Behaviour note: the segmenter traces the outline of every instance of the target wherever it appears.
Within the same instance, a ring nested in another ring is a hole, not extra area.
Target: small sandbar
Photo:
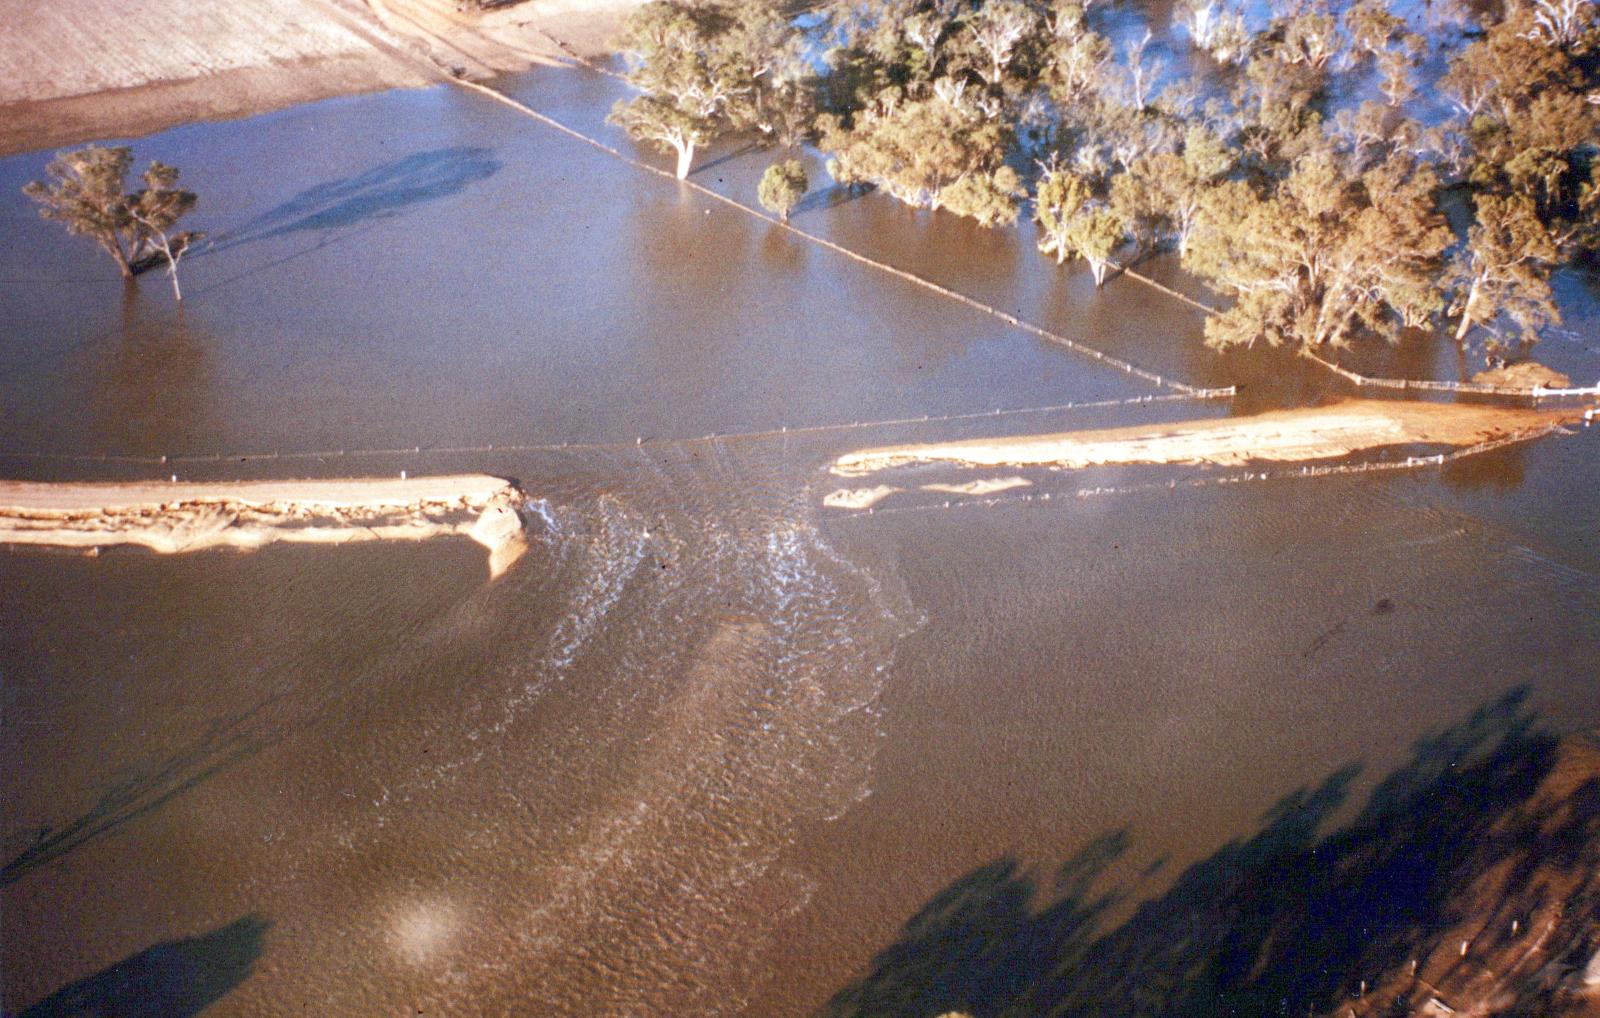
[[[827,494],[822,501],[825,506],[833,508],[858,509],[871,507],[885,498],[902,490],[888,485],[880,485],[871,488],[849,489],[840,489]]]
[[[925,491],[971,495],[987,495],[1017,488],[1031,486],[1032,482],[1020,477],[1013,476],[1000,478],[986,478],[964,483],[931,483],[920,486]]]
[[[491,576],[498,576],[526,550],[526,539],[517,509],[524,497],[510,481],[486,474],[425,477],[225,482],[44,483],[0,481],[0,543],[92,549],[118,545],[138,545],[165,555],[221,547],[252,549],[278,542],[336,544],[375,540],[420,540],[453,535],[468,536],[490,550]]]
[[[1254,461],[1290,462],[1334,458],[1365,450],[1404,445],[1466,447],[1505,438],[1542,433],[1555,426],[1582,420],[1582,408],[1551,410],[1413,401],[1347,400],[1330,406],[1268,412],[1256,415],[1104,429],[873,448],[838,456],[831,469],[837,476],[861,476],[899,466],[929,463],[954,463],[972,467],[1033,466],[1074,469],[1089,466],[1135,464],[1239,465]]]

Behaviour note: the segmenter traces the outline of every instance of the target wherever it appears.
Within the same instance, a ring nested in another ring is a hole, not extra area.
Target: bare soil
[[[450,0],[144,0],[134,9],[117,0],[50,0],[49,4],[5,0],[4,31],[0,33],[0,155],[112,137],[134,137],[191,121],[235,118],[343,94],[436,84],[454,70],[478,78],[534,65],[595,58],[605,53],[621,19],[639,0],[538,0],[482,14],[458,13]]]

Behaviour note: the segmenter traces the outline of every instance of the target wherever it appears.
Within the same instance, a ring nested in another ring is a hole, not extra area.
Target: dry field
[[[336,95],[437,83],[449,69],[477,78],[521,69],[536,63],[563,63],[604,54],[621,19],[639,0],[534,0],[480,15],[462,14],[450,0],[142,0],[137,5],[111,0],[0,0],[0,155],[114,136],[135,136],[189,121],[236,117]]]
[[[62,145],[107,136],[138,135],[190,120],[235,117],[338,94],[428,84],[439,78],[383,29],[358,0],[142,0],[138,5],[112,0],[0,0],[0,153]]]
[[[0,103],[45,100],[170,81],[198,78],[241,69],[369,54],[373,43],[354,30],[347,14],[313,0],[144,0],[135,5],[113,0],[0,0],[6,9],[0,41]]]

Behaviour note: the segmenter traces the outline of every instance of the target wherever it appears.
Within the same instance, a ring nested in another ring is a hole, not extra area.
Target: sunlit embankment
[[[218,547],[253,549],[277,542],[336,544],[375,540],[418,540],[455,535],[467,536],[489,549],[491,577],[500,575],[527,547],[517,507],[523,498],[513,483],[501,478],[479,474],[410,478],[372,478],[238,482],[37,483],[0,480],[0,543],[95,549],[118,545],[138,545],[166,555]]]
[[[1347,400],[1329,406],[1269,412],[1245,417],[1221,418],[1104,429],[878,447],[848,453],[835,459],[831,471],[838,476],[862,476],[898,466],[944,463],[978,467],[1044,467],[1073,469],[1092,466],[1134,464],[1240,465],[1254,461],[1291,462],[1330,459],[1372,449],[1404,446],[1467,447],[1519,437],[1532,438],[1584,418],[1583,408],[1542,409],[1386,400]]]

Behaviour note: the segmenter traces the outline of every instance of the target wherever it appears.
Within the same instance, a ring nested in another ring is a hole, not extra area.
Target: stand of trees
[[[1030,198],[1044,254],[1087,260],[1098,284],[1117,260],[1168,248],[1223,298],[1227,309],[1207,325],[1207,341],[1217,347],[1266,341],[1322,348],[1368,335],[1394,340],[1405,328],[1446,328],[1459,342],[1480,337],[1492,348],[1526,344],[1559,317],[1548,282],[1552,270],[1600,248],[1600,35],[1594,0],[1506,0],[1457,10],[1461,25],[1423,37],[1379,0],[1272,0],[1270,19],[1252,26],[1238,0],[1179,0],[1174,17],[1198,60],[1220,65],[1206,87],[1168,74],[1147,33],[1118,46],[1101,31],[1100,0],[833,0],[820,27],[806,38],[762,0],[653,0],[631,17],[623,39],[641,95],[619,105],[613,117],[638,138],[676,150],[680,177],[690,169],[696,147],[727,131],[750,129],[781,143],[815,142],[839,185],[877,188],[913,207],[948,210],[990,226],[1014,223]],[[1419,90],[1449,99],[1456,115],[1424,124],[1409,114]],[[1446,208],[1459,209],[1457,230],[1447,223]]]

